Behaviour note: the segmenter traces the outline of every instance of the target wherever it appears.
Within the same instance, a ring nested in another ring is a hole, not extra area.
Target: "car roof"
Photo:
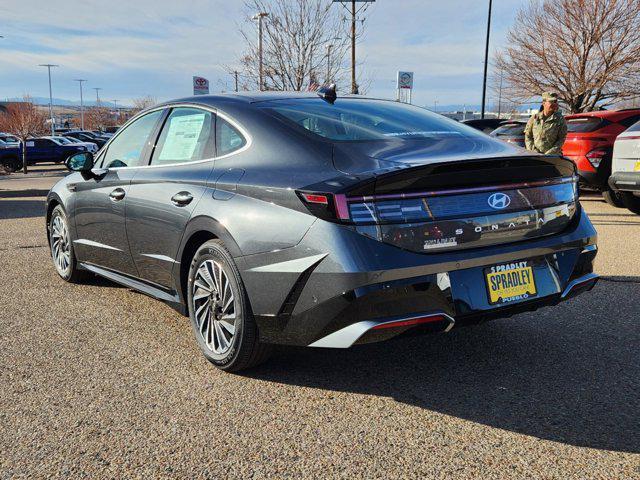
[[[279,91],[267,91],[263,92],[255,91],[243,91],[241,92],[235,92],[192,96],[180,98],[165,102],[150,108],[169,106],[178,103],[185,103],[204,104],[214,106],[218,102],[242,104],[256,103],[277,100],[308,99],[317,99],[321,97],[315,92]],[[339,94],[337,99],[346,98],[379,101],[395,101],[393,100],[348,94]]]
[[[587,112],[576,114],[567,115],[565,118],[568,120],[576,118],[601,118],[606,119],[610,121],[616,122],[631,116],[640,114],[640,108],[635,109],[606,110],[599,111]]]

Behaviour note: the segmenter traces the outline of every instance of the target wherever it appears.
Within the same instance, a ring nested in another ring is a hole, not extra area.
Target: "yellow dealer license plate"
[[[490,304],[500,304],[507,303],[529,299],[535,297],[537,293],[534,276],[533,267],[529,261],[521,261],[512,263],[498,265],[485,269],[486,280]]]

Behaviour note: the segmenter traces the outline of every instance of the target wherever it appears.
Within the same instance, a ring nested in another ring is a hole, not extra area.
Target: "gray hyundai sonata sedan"
[[[196,340],[206,358],[223,370],[239,371],[265,360],[273,344],[339,348],[416,333],[437,332],[555,304],[592,288],[597,280],[592,268],[596,250],[596,231],[578,202],[575,166],[563,157],[531,154],[426,110],[402,103],[358,97],[337,97],[328,87],[317,94],[269,93],[198,96],[169,102],[144,111],[124,125],[95,156],[88,152],[75,155],[66,162],[72,173],[57,183],[48,194],[46,221],[54,267],[65,281],[76,282],[93,273],[160,299],[190,317]]]

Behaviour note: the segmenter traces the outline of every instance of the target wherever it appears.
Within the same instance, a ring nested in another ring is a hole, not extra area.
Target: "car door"
[[[176,257],[184,231],[194,209],[207,189],[207,181],[214,166],[215,142],[215,114],[211,111],[196,107],[176,106],[167,116],[152,153],[149,166],[139,169],[130,186],[126,211],[127,234],[133,258],[141,278],[170,289],[175,289],[171,270],[180,261]]]
[[[79,261],[85,262],[129,275],[137,276],[137,271],[131,256],[126,234],[125,211],[131,181],[140,165],[146,164],[150,150],[150,143],[164,114],[164,110],[156,110],[137,119],[124,128],[99,157],[93,175],[72,185],[75,190],[74,217],[77,237],[74,241],[74,248]]]

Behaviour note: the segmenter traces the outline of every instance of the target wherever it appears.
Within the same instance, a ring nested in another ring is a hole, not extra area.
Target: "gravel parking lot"
[[[605,277],[592,292],[558,306],[444,334],[355,347],[350,350],[281,349],[269,363],[242,376],[221,373],[206,362],[197,348],[187,319],[157,301],[99,278],[85,285],[68,285],[59,279],[50,261],[43,221],[43,197],[57,178],[55,170],[44,168],[25,177],[18,173],[0,181],[0,478],[44,477],[221,478],[299,477],[434,478],[640,478],[640,218],[623,209],[614,209],[593,196],[582,201],[599,232],[598,272]]]

